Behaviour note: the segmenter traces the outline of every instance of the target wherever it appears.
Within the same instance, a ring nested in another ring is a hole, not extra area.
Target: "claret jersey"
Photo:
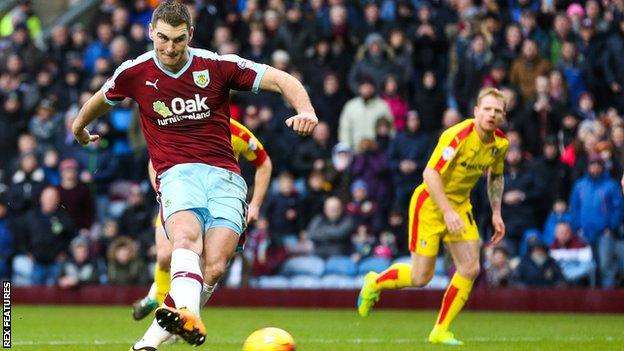
[[[230,89],[258,91],[261,79],[268,66],[252,62],[235,55],[219,55],[208,50],[189,48],[189,60],[181,70],[175,73],[169,71],[160,65],[153,50],[148,52],[119,66],[112,77],[105,83],[102,89],[107,102],[112,105],[120,102],[125,98],[131,98],[139,104],[141,124],[147,144],[149,154],[158,175],[175,165],[183,163],[201,163],[226,169],[236,173],[241,173],[232,148],[229,115],[229,99]]]

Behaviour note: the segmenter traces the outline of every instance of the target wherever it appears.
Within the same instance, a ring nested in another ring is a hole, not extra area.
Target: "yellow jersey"
[[[230,123],[231,139],[235,158],[238,160],[241,155],[248,161],[256,166],[260,165],[267,159],[267,153],[260,141],[242,124],[230,117]]]
[[[450,202],[457,205],[469,201],[471,190],[483,174],[489,170],[495,174],[502,174],[504,169],[504,157],[509,147],[509,143],[502,130],[497,129],[494,134],[494,140],[487,144],[482,142],[477,133],[474,119],[467,119],[449,128],[442,133],[430,159],[427,164],[428,168],[434,169],[440,173],[444,187],[445,193]],[[423,183],[424,188],[429,192],[427,185]]]

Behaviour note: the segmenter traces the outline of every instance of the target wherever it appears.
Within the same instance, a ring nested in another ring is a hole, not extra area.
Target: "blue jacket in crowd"
[[[572,225],[574,230],[582,230],[583,236],[588,242],[593,244],[600,235],[606,230],[616,231],[622,218],[622,194],[619,186],[617,182],[611,178],[607,172],[603,172],[601,176],[594,179],[588,174],[575,182],[570,199],[570,209],[572,220]]]

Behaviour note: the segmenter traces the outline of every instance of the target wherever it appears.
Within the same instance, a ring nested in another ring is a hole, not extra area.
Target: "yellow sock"
[[[156,285],[156,299],[160,306],[163,304],[166,294],[169,292],[171,283],[170,272],[169,270],[165,270],[161,269],[157,263],[155,266],[154,280]]]
[[[373,288],[377,290],[394,289],[398,289],[413,286],[411,275],[411,271],[412,269],[411,264],[403,263],[395,263],[388,268],[384,271],[380,273],[378,278],[375,281]]]
[[[442,306],[434,329],[448,330],[449,326],[451,323],[462,309],[471,291],[473,285],[473,281],[460,275],[460,274],[456,272],[450,282],[442,301]]]

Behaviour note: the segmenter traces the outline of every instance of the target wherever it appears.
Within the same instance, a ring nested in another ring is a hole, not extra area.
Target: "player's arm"
[[[105,100],[104,93],[99,89],[82,107],[72,125],[72,131],[76,139],[80,144],[85,145],[99,139],[99,135],[91,135],[85,127],[97,118],[110,111],[111,107]]]
[[[287,119],[285,123],[295,131],[302,135],[310,135],[315,127],[318,123],[318,119],[313,108],[308,94],[302,84],[296,78],[289,74],[280,70],[270,67],[268,67],[260,82],[260,89],[277,92],[283,95],[289,104],[296,110],[298,114]]]
[[[464,229],[464,224],[460,216],[452,207],[445,193],[441,175],[437,170],[427,166],[423,174],[423,178],[428,187],[431,197],[443,214],[444,219],[449,232],[453,235],[459,235]]]
[[[261,164],[256,167],[254,182],[254,190],[253,195],[248,207],[247,218],[247,223],[249,224],[254,222],[258,219],[261,207],[267,193],[271,178],[272,170],[272,163],[270,157],[267,156]]]
[[[491,241],[492,244],[496,244],[505,236],[505,226],[502,217],[501,212],[502,196],[504,188],[504,176],[501,172],[500,174],[490,171],[487,177],[487,191],[490,204],[492,211],[492,223],[495,231]]]

